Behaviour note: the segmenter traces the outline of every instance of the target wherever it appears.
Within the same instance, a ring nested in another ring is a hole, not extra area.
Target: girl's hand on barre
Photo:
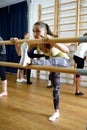
[[[19,39],[15,37],[14,38],[10,38],[10,41],[13,43],[17,43],[15,42]]]
[[[53,37],[49,36],[51,35],[47,35],[45,36],[41,36],[41,37],[44,43],[45,42],[46,42]]]

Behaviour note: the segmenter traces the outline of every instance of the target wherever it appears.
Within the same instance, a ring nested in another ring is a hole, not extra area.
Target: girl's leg
[[[59,111],[59,105],[60,91],[60,73],[57,73],[51,72],[50,77],[53,88],[53,99],[54,107],[54,111],[55,111],[53,115],[50,117],[49,118],[50,121],[54,121],[56,118],[60,116]]]
[[[59,103],[60,89],[60,73],[55,72],[57,73],[51,72],[50,77],[53,88],[53,96],[54,110],[55,110],[54,114],[50,117],[49,118],[50,121],[54,121],[56,118],[60,116],[59,113]],[[32,60],[32,64],[42,65],[49,66],[56,66],[65,67],[69,67],[70,63],[70,61],[71,60],[60,57],[57,57],[55,58],[49,58],[49,60],[46,60],[44,61],[40,59],[41,60]]]
[[[7,94],[7,81],[6,77],[5,68],[4,66],[0,66],[0,72],[1,80],[2,90],[2,94],[1,92],[0,97],[7,96],[8,92]],[[6,61],[6,55],[1,55],[0,57],[0,61]]]
[[[2,90],[2,94],[1,92],[0,97],[7,96],[7,81],[5,71],[5,67],[4,66],[0,66],[0,72],[1,80]]]
[[[18,69],[17,74],[17,82],[21,82],[19,83],[23,82],[26,82],[26,79],[24,77],[24,69]]]
[[[76,96],[80,96],[84,94],[85,93],[83,93],[79,91],[80,83],[80,75],[76,75],[76,86],[75,90],[76,88],[75,92],[76,90],[75,94]]]
[[[0,97],[7,96],[8,92],[7,94],[7,80],[3,80],[2,82],[1,80],[2,88],[2,94],[1,92]]]
[[[32,84],[32,82],[30,80],[31,70],[29,69],[27,69],[27,84]]]
[[[28,49],[28,45],[25,41],[21,46],[21,54],[20,65],[25,66],[26,66],[26,65],[31,63],[31,59],[29,58],[27,53]]]
[[[65,67],[69,67],[70,65],[70,61],[71,60],[60,57],[57,57],[53,58],[49,58],[48,60],[46,59],[42,60],[44,59],[35,60],[37,59],[32,59],[32,64],[41,65],[50,66],[54,66]]]
[[[24,69],[20,69],[20,79],[23,79],[24,77]]]
[[[17,79],[20,79],[20,69],[18,69],[17,72]]]
[[[17,72],[17,80],[15,81],[20,82],[21,82],[20,78],[21,80],[21,69],[18,69]]]
[[[80,80],[81,76],[80,75],[76,75],[75,84],[75,95],[78,96],[83,95],[83,93],[79,91],[80,87],[79,89],[80,85]],[[73,57],[76,65],[76,68],[78,69],[80,69],[78,68],[83,69],[84,65],[84,59],[80,58],[76,56]]]
[[[80,76],[78,77],[76,77],[76,93],[79,93],[79,89],[80,83]]]
[[[24,69],[20,69],[20,81],[22,82],[26,82],[27,81],[24,77]]]
[[[47,88],[52,88],[51,80],[50,77],[50,73],[49,76]]]

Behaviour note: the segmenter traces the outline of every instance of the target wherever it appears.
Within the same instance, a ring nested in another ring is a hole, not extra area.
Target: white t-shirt
[[[77,48],[74,54],[74,55],[84,59],[85,55],[86,57],[87,47],[87,43],[80,43]]]

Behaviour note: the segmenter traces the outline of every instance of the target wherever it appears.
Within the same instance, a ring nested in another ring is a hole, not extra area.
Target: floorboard
[[[87,120],[87,88],[81,87],[81,91],[84,92],[84,95],[80,97],[76,97],[74,94],[74,88],[72,85],[62,84],[61,85],[60,107],[60,118],[53,122],[48,121],[48,117],[54,112],[53,110],[52,93],[52,89],[47,88],[47,81],[45,80],[38,80],[34,78],[31,79],[33,83],[32,85],[28,85],[25,83],[17,83],[16,80],[16,75],[9,74],[7,75],[8,83],[8,97],[6,97],[0,98],[0,130],[86,130]],[[0,92],[1,90],[1,84],[0,86]]]

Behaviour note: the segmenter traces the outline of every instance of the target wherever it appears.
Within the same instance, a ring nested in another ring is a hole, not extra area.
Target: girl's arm
[[[15,44],[15,49],[17,53],[18,56],[21,56],[21,53],[20,48],[21,44]]]
[[[21,44],[15,44],[18,39],[19,38],[14,37],[16,38],[10,38],[10,40],[13,44],[14,42],[15,48],[16,51],[18,56],[21,56],[21,53],[20,48]]]
[[[69,51],[68,47],[63,44],[58,43],[60,44],[57,43],[53,46],[55,47],[61,51],[65,53],[69,53]]]
[[[69,50],[67,46],[63,44],[59,43],[60,44],[56,43],[54,44],[50,44],[50,47],[55,47],[61,51],[65,53],[69,53]],[[43,42],[48,40],[49,39],[53,38],[49,35],[48,35],[44,37],[42,37],[43,41]],[[45,53],[47,50],[45,49],[47,49],[44,44],[42,45],[41,45]]]

